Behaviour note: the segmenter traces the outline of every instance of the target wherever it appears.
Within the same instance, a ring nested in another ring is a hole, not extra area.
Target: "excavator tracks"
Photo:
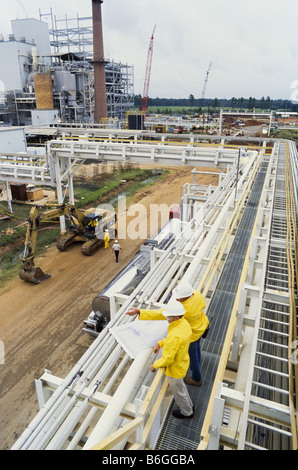
[[[82,237],[75,233],[69,233],[68,231],[68,233],[61,236],[59,238],[57,241],[57,248],[61,251],[66,251],[69,246],[76,242],[81,242],[86,240],[86,238],[84,237]]]
[[[104,244],[104,241],[101,239],[95,238],[84,243],[81,248],[81,252],[85,255],[87,256],[91,256],[96,252],[98,248]]]

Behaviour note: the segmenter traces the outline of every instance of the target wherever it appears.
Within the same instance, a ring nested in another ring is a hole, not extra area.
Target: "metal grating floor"
[[[201,344],[202,350],[202,358],[201,365],[203,377],[203,382],[201,388],[187,386],[195,407],[195,413],[193,418],[189,420],[178,420],[172,416],[171,411],[175,405],[172,404],[165,422],[155,446],[155,450],[196,450],[199,444],[201,431],[209,401],[228,326],[236,295],[251,234],[255,221],[268,166],[268,157],[262,161],[245,208],[240,224],[217,285],[209,304],[207,312],[208,317],[213,318],[208,336]]]
[[[250,394],[250,400],[254,397],[259,397],[267,401],[267,410],[272,403],[272,408],[277,409],[279,405],[290,407],[289,343],[291,331],[291,316],[289,287],[289,272],[287,246],[288,236],[285,164],[285,144],[281,144],[279,152],[276,185],[277,193],[274,197],[272,219],[266,273],[265,285],[268,298],[263,300],[255,354],[254,368]],[[268,415],[264,417],[261,413],[257,416],[248,414],[244,450],[251,449],[262,449],[291,450],[293,445],[293,436],[290,422],[276,420]],[[270,299],[270,292],[286,295],[275,298]],[[293,251],[293,260],[296,253]]]

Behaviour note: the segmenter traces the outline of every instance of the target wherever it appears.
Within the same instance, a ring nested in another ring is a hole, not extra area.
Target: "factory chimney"
[[[94,122],[100,122],[102,118],[107,117],[107,101],[106,94],[105,71],[104,53],[103,44],[102,19],[101,8],[102,0],[92,0],[93,29],[93,39],[94,61],[94,89],[95,105]]]

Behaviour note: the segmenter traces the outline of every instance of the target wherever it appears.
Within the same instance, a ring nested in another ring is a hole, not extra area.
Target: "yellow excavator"
[[[51,208],[40,213],[37,206],[32,207],[28,219],[28,225],[25,242],[25,247],[23,256],[21,260],[22,264],[19,274],[21,279],[32,283],[37,284],[50,277],[50,275],[43,272],[41,268],[35,267],[34,260],[37,236],[39,228],[41,222],[49,221],[61,216],[67,216],[70,220],[70,225],[66,233],[61,233],[57,243],[57,247],[60,251],[64,251],[72,244],[76,242],[83,242],[81,250],[84,255],[91,256],[100,247],[104,244],[104,235],[105,231],[111,229],[110,238],[116,237],[116,229],[111,227],[116,223],[116,213],[101,209],[83,211],[70,204],[50,204],[45,206]]]

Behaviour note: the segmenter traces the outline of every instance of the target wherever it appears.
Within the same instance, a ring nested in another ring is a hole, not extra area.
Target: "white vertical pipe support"
[[[55,157],[55,176],[56,180],[57,198],[59,204],[63,204],[63,199],[62,184],[60,170],[60,161],[59,157]],[[60,227],[61,233],[65,233],[66,229],[65,216],[61,216],[59,217],[60,221]]]
[[[5,184],[6,196],[9,210],[12,215],[13,211],[11,201],[9,185],[7,180],[5,180]]]
[[[68,179],[69,198],[69,200],[70,204],[74,205],[75,204],[74,197],[73,178],[73,174],[71,170],[71,161],[69,161]]]
[[[214,399],[214,403],[211,422],[210,426],[209,431],[210,436],[208,446],[208,450],[219,450],[219,445],[221,432],[221,428],[223,417],[225,401],[221,396],[221,392],[223,385],[220,381],[218,384],[217,391],[216,395]]]
[[[105,410],[82,450],[89,450],[100,442],[109,435],[113,427],[115,421],[119,416],[124,406],[128,400],[133,390],[136,381],[144,370],[144,368],[148,362],[151,354],[152,354],[152,348],[150,348],[142,351],[138,354],[119,386],[111,401]]]

